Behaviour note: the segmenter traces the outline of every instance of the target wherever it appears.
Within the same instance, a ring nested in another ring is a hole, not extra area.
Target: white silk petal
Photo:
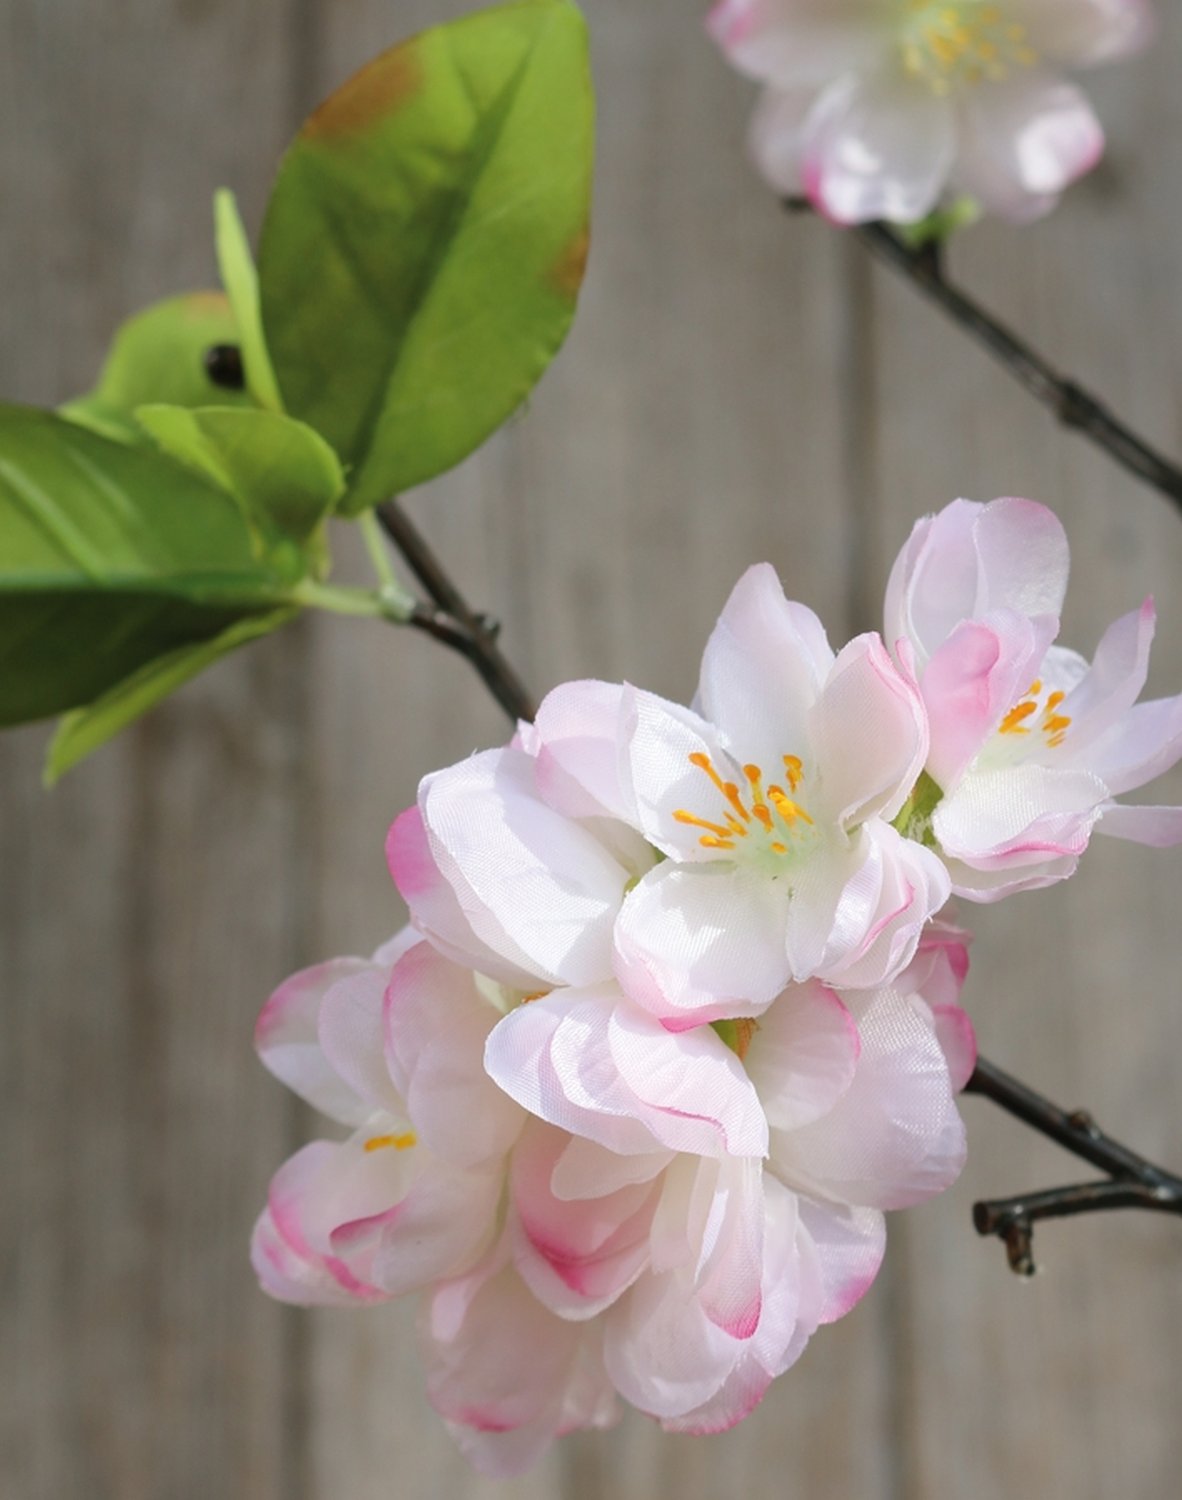
[[[365,973],[371,965],[362,958],[338,958],[295,973],[276,989],[260,1013],[255,1031],[255,1047],[268,1070],[301,1098],[331,1119],[354,1128],[371,1114],[371,1107],[339,1074],[324,1054],[318,1033],[320,1011],[324,996],[341,980]]]
[[[675,1027],[689,1027],[723,1017],[759,1015],[791,977],[785,939],[789,900],[789,885],[758,870],[717,861],[707,866],[663,863],[646,875],[624,901],[615,930],[616,974],[621,986],[638,1004]]]
[[[846,1091],[854,1077],[860,1046],[857,1029],[846,1007],[832,991],[816,982],[789,987],[762,1016],[752,1036],[744,1062],[747,1073],[758,1094],[771,1128],[792,1130],[824,1115]]]

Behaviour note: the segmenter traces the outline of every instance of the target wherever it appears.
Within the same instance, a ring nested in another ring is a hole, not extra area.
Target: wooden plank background
[[[1182,1232],[1169,1221],[1113,1215],[1039,1233],[1043,1276],[1021,1285],[968,1226],[972,1198],[1065,1180],[1076,1167],[978,1101],[966,1102],[973,1152],[963,1182],[939,1202],[893,1222],[887,1269],[863,1307],[816,1343],[743,1428],[713,1440],[671,1439],[635,1416],[611,1436],[569,1440],[526,1480],[497,1487],[469,1475],[422,1398],[408,1310],[307,1315],[274,1307],[255,1289],[244,1247],[270,1171],[312,1126],[252,1059],[252,1020],[271,986],[294,967],[330,953],[368,950],[401,920],[381,860],[383,830],[424,773],[502,735],[499,718],[461,662],[373,624],[308,621],[212,672],[46,796],[38,788],[43,729],[0,739],[0,1204],[0,1494],[7,1500],[428,1500],[858,1496],[858,1500],[1162,1499],[1178,1492]],[[539,689],[572,675],[622,676],[677,696],[692,691],[697,655],[717,609],[744,565],[765,557],[838,634],[876,622],[887,566],[914,518],[951,497],[1025,493],[1054,504],[1069,526],[1076,560],[1067,634],[1089,651],[1106,622],[1154,590],[1163,622],[1151,684],[1166,692],[1182,682],[1182,528],[1164,505],[1051,422],[929,311],[822,224],[786,219],[744,165],[741,135],[750,92],[718,62],[685,0],[589,0],[601,107],[599,196],[589,284],[576,333],[524,419],[411,504],[474,599],[502,616],[507,646]],[[168,0],[6,0],[0,18],[0,395],[50,404],[88,386],[116,321],[155,296],[212,281],[208,197],[229,183],[256,225],[281,144],[314,98],[399,35],[464,8],[454,0]],[[968,999],[988,1053],[1147,1150],[1182,1163],[1179,855],[1100,843],[1071,885],[974,913],[979,936]],[[1182,102],[1175,84],[1182,17],[1163,3],[1164,34],[1153,54],[1093,80],[1113,143],[1107,165],[1038,228],[981,227],[957,242],[953,265],[979,293],[1169,448],[1180,452]]]

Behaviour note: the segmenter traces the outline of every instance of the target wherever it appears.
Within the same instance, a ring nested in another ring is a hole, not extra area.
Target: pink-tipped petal
[[[361,958],[340,958],[297,972],[276,989],[261,1012],[255,1029],[255,1047],[268,1070],[308,1103],[333,1120],[352,1127],[361,1123],[370,1112],[370,1107],[342,1077],[325,1056],[318,1035],[320,1009],[325,996],[340,980],[366,973],[371,965]]]

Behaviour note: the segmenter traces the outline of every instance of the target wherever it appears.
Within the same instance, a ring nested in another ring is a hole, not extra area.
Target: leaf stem
[[[293,589],[289,598],[292,603],[341,615],[383,619],[389,622],[404,625],[412,622],[416,606],[413,600],[397,598],[385,589],[378,591],[316,583],[305,579]]]

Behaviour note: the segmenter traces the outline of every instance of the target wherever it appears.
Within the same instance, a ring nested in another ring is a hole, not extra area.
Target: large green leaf
[[[252,406],[249,395],[220,387],[211,379],[205,364],[206,351],[218,345],[237,345],[239,329],[227,297],[219,291],[204,291],[182,295],[157,303],[125,322],[118,330],[94,391],[67,404],[61,414],[109,436],[139,443],[144,439],[132,416],[136,408],[151,401],[184,406],[222,405]]]
[[[191,646],[183,646],[145,665],[89,705],[65,715],[53,738],[47,756],[44,779],[51,786],[67,771],[169,695],[211,665],[242,646],[276,630],[293,618],[295,610],[281,610],[240,620],[210,640]]]
[[[276,540],[283,536],[302,549],[316,537],[323,521],[345,490],[344,475],[335,453],[311,427],[271,411],[215,407],[193,408],[153,405],[138,408],[136,418],[164,451],[235,496],[249,521],[266,537]],[[317,565],[324,559],[317,547]]]
[[[114,442],[47,412],[0,405],[0,726],[40,717],[85,704],[155,658],[186,645],[209,640],[240,619],[290,603],[290,591],[302,574],[302,560],[294,548],[264,552],[233,497],[152,449]]]
[[[520,405],[559,347],[572,318],[587,254],[594,109],[584,21],[570,0],[520,0],[424,33],[376,59],[311,115],[284,159],[264,223],[259,255],[263,323],[286,410],[317,428],[352,468],[346,508],[351,514],[460,462]]]

